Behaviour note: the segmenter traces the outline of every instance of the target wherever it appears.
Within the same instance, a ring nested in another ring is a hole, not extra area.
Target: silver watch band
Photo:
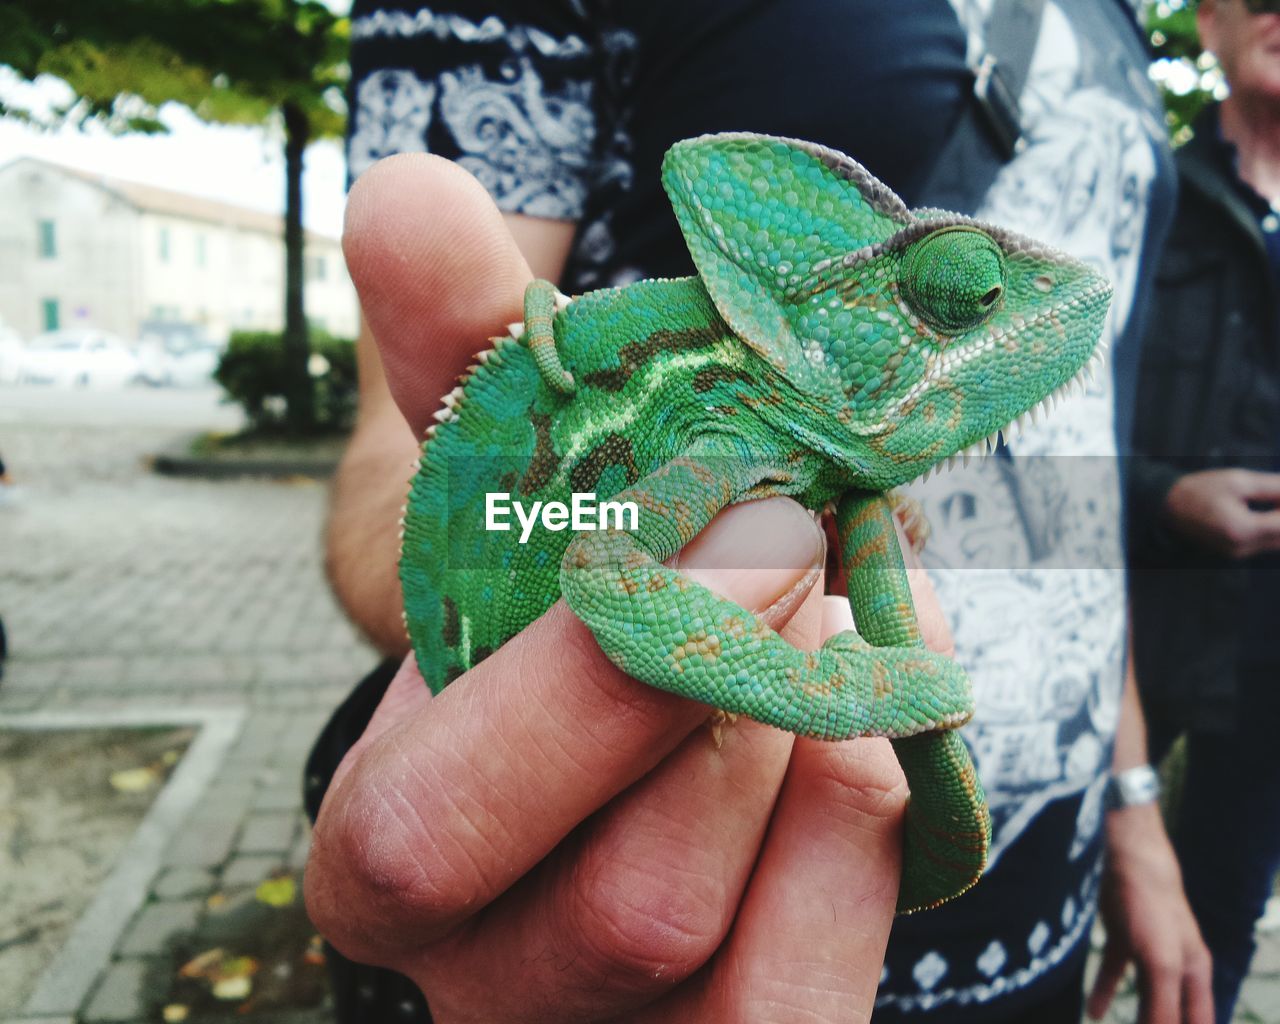
[[[1109,779],[1106,791],[1106,807],[1110,810],[1152,803],[1156,802],[1160,795],[1160,780],[1155,768],[1148,764],[1133,767],[1114,774]]]

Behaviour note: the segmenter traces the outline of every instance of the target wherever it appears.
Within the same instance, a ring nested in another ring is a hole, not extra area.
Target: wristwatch
[[[1160,780],[1155,768],[1149,764],[1143,764],[1112,774],[1107,784],[1105,800],[1107,810],[1112,810],[1157,802],[1160,795]]]

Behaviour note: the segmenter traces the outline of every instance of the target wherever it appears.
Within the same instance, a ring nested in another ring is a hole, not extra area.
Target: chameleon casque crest
[[[423,677],[435,693],[490,654],[563,597],[614,663],[640,681],[804,736],[834,740],[866,735],[889,736],[910,785],[899,913],[935,906],[972,887],[984,869],[991,832],[986,802],[966,748],[954,731],[974,713],[968,680],[957,662],[923,647],[886,492],[965,452],[990,450],[999,431],[1071,385],[1092,365],[1111,293],[1110,284],[1083,263],[1025,237],[940,210],[909,211],[892,191],[844,155],[803,141],[727,133],[684,141],[669,149],[661,175],[699,274],[691,278],[643,281],[566,300],[544,281],[526,292],[524,324],[490,343],[436,417],[406,504],[400,569],[408,631]],[[662,565],[730,503],[787,494],[814,511],[832,507],[857,630],[838,634],[812,654],[794,649],[756,616]],[[567,501],[574,491],[636,502],[642,511],[635,531],[542,532],[522,547],[513,533],[485,531],[485,494],[496,489],[528,501]]]

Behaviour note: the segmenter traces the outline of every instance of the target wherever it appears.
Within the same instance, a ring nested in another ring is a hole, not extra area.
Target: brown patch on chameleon
[[[872,692],[875,698],[880,699],[886,698],[894,692],[894,688],[891,677],[886,667],[882,663],[878,663],[873,666],[872,677]]]
[[[554,476],[560,466],[561,458],[555,451],[551,435],[552,420],[550,416],[530,409],[528,415],[535,434],[535,451],[520,485],[520,492],[526,495],[534,493],[545,487]]]
[[[758,383],[756,377],[747,371],[739,368],[716,366],[711,366],[698,371],[694,376],[691,385],[693,391],[697,394],[702,394],[713,389],[718,384],[730,384],[738,381],[752,387]]]
[[[593,371],[584,375],[583,379],[587,384],[609,392],[621,392],[636,372],[647,365],[651,365],[657,355],[663,353],[706,348],[721,340],[724,334],[713,325],[670,330],[657,330],[647,338],[624,345],[618,350],[619,368]]]
[[[590,452],[580,458],[570,474],[570,484],[573,490],[580,493],[594,492],[600,479],[607,470],[614,467],[621,467],[625,472],[626,485],[634,484],[640,476],[631,440],[622,434],[610,433],[603,438]]]
[[[695,657],[703,661],[714,661],[720,657],[722,649],[721,641],[718,635],[708,633],[703,629],[688,634],[684,643],[677,645],[670,653],[678,671],[684,671],[684,661]]]

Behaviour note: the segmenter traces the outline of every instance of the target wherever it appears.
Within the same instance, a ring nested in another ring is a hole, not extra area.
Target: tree
[[[342,134],[345,118],[341,92],[347,73],[347,22],[318,0],[114,0],[45,0],[38,4],[0,0],[0,61],[29,81],[48,73],[66,81],[76,96],[72,103],[47,115],[0,104],[0,116],[84,124],[92,119],[117,132],[163,132],[158,108],[165,102],[179,102],[207,121],[260,124],[277,117],[283,129],[286,172],[284,342],[288,372],[288,423],[296,429],[311,429],[315,420],[304,297],[304,235],[301,218],[303,158],[310,141]]]
[[[1185,142],[1191,135],[1190,124],[1202,108],[1214,98],[1221,98],[1225,85],[1215,59],[1203,50],[1198,37],[1193,0],[1162,0],[1148,9],[1147,24],[1155,59],[1152,66],[1152,76],[1159,86],[1165,103],[1167,121],[1171,139],[1176,145]]]

